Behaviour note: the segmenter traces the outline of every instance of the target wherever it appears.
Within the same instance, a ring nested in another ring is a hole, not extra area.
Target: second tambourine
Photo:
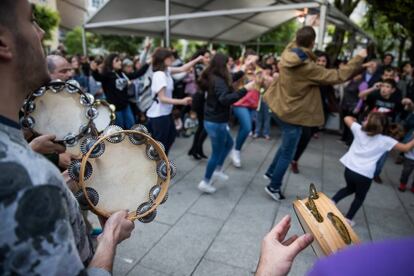
[[[176,174],[176,167],[165,154],[163,145],[150,136],[145,126],[137,125],[131,130],[124,130],[116,126],[109,126],[99,138],[89,138],[83,141],[81,149],[84,154],[82,160],[72,163],[69,172],[71,177],[79,182],[80,188],[76,196],[82,208],[89,209],[100,216],[108,217],[113,213],[120,210],[129,210],[129,219],[133,220],[137,219],[145,223],[150,222],[155,218],[158,206],[166,201],[169,184],[171,179]]]

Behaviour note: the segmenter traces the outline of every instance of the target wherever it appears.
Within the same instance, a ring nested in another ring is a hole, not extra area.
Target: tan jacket
[[[340,69],[326,69],[320,66],[315,63],[316,58],[310,49],[304,48],[298,48],[293,41],[287,47],[282,54],[281,60],[279,64],[279,78],[272,83],[265,93],[264,98],[270,109],[283,121],[293,124],[305,126],[321,126],[324,122],[324,117],[319,85],[331,85],[344,82],[360,69],[364,59],[358,55],[351,60],[348,64]]]

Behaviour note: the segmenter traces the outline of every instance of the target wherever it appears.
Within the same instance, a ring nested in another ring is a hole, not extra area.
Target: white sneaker
[[[237,150],[233,150],[231,156],[232,163],[236,168],[240,168],[241,166],[240,153],[241,152]]]
[[[203,180],[199,183],[198,188],[199,190],[205,193],[207,193],[211,194],[215,192],[216,190],[217,189],[213,186],[212,186],[211,182],[207,183],[207,182]]]
[[[351,227],[354,227],[356,224],[356,222],[347,218],[345,218],[348,223]]]
[[[218,170],[214,171],[213,175],[212,176],[213,179],[215,179],[223,181],[227,181],[229,178],[229,176],[223,172],[221,171],[216,171]]]

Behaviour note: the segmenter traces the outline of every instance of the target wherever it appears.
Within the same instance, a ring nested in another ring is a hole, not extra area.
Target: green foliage
[[[372,5],[372,9],[376,11],[376,12],[380,12],[388,18],[391,22],[398,23],[406,29],[412,35],[414,35],[414,0],[395,0],[391,1],[377,0],[365,0]]]
[[[404,48],[405,42],[408,37],[411,41],[411,48],[407,51],[408,55],[413,62],[414,58],[414,0],[395,0],[391,1],[377,0],[365,0],[372,6],[372,10],[378,13],[380,13],[388,19],[389,23],[388,25],[391,26],[391,33],[394,37],[398,37],[400,41],[399,52],[400,50],[400,58]]]
[[[60,17],[58,13],[45,6],[39,5],[35,5],[34,14],[35,17],[39,25],[45,32],[44,40],[47,41],[51,39],[53,30],[58,27],[60,21]]]
[[[132,56],[136,55],[143,40],[143,38],[128,36],[106,35],[100,35],[86,32],[86,36],[88,49],[88,53],[90,54],[92,48],[102,48],[110,52],[125,53]],[[82,43],[82,31],[81,27],[77,27],[66,34],[64,44],[67,50],[68,54],[72,55],[81,53],[83,48]]]
[[[82,34],[82,28],[80,27],[76,27],[71,31],[66,34],[64,42],[65,47],[69,55],[73,55],[82,53],[83,49]],[[86,36],[89,54],[90,54],[90,48],[96,46],[97,36],[91,33],[87,32],[86,31]]]
[[[325,50],[330,57],[330,61],[335,61],[338,57],[342,56],[345,51],[343,50],[347,50],[349,51],[348,47],[353,45],[344,45],[344,41],[347,35],[345,30],[339,27],[335,26],[333,30],[328,30],[328,32],[332,37],[332,42],[327,46]],[[335,0],[333,4],[341,12],[348,17],[350,16],[358,5],[361,0]]]
[[[258,40],[262,43],[270,43],[273,45],[264,45],[260,46],[260,53],[276,53],[281,54],[284,49],[287,45],[290,42],[294,39],[296,31],[302,26],[298,23],[296,19],[292,19],[292,20],[285,22],[269,32],[261,36]],[[256,41],[251,41],[254,42]]]
[[[386,52],[389,52],[395,49],[399,46],[399,40],[407,38],[407,31],[400,24],[390,21],[383,13],[378,11],[371,6],[368,11],[364,20],[362,26],[367,32],[373,36],[376,41],[376,48],[378,53],[380,57],[383,57]]]
[[[139,37],[129,36],[105,35],[96,35],[95,47],[108,49],[107,50],[110,52],[126,53],[132,56],[138,53],[139,47],[143,42],[143,38]]]

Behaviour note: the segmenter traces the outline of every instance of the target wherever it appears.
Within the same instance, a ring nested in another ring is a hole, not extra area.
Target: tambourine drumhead
[[[345,218],[337,208],[336,205],[324,194],[318,191],[318,198],[313,200],[318,211],[323,221],[318,223],[318,221],[306,205],[308,203],[308,199],[294,201],[293,205],[296,214],[305,233],[311,233],[314,237],[314,242],[312,243],[312,247],[318,257],[329,255],[351,244],[359,243],[360,241],[358,237],[352,228],[347,222]]]
[[[82,126],[87,126],[89,122],[86,116],[86,109],[80,102],[80,94],[75,93],[75,94],[66,93],[63,91],[56,93],[46,89],[45,95],[35,98],[34,101],[36,108],[30,115],[35,120],[35,124],[33,130],[41,134],[52,134],[56,135],[56,140],[63,140],[69,134],[78,135]]]
[[[79,182],[91,208],[97,214],[103,216],[108,217],[113,213],[120,210],[130,210],[129,217],[131,219],[142,218],[154,211],[157,206],[166,198],[167,191],[170,179],[170,164],[167,157],[159,144],[148,135],[133,131],[119,131],[99,138],[90,149],[83,158],[80,171]],[[142,139],[142,143],[135,143],[130,139],[132,134],[140,134]],[[108,137],[112,137],[119,134],[123,137],[122,141],[114,142],[108,141]],[[148,208],[141,213],[137,213],[137,209],[144,204],[148,204]],[[152,198],[150,195],[154,188],[159,188],[157,196]],[[155,153],[155,160],[147,154],[150,147]],[[160,174],[160,165],[166,164],[164,174]],[[90,157],[96,154],[94,158]]]
[[[101,133],[110,125],[112,124],[115,118],[114,107],[110,105],[110,104],[103,100],[97,100],[94,106],[97,110],[98,112],[98,116],[93,121],[98,132]]]
[[[121,143],[113,144],[105,141],[105,152],[101,157],[89,160],[93,168],[93,172],[90,178],[85,181],[86,186],[95,189],[99,194],[99,201],[96,207],[112,212],[123,209],[126,210],[136,210],[139,204],[148,201],[148,196],[151,188],[157,183],[158,179],[156,171],[156,162],[150,160],[146,157],[145,146],[139,146],[132,144],[127,137]]]

